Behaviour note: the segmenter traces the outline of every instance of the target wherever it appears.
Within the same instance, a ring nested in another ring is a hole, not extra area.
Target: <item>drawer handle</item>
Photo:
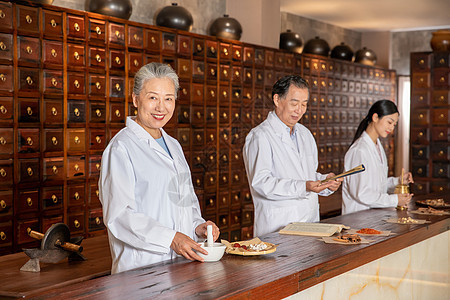
[[[210,155],[209,158],[212,163],[214,160],[214,156],[212,155]]]
[[[238,216],[234,216],[234,219],[236,223],[240,220],[239,219]]]
[[[249,119],[251,118],[250,113],[246,113],[246,118]]]
[[[97,143],[100,144],[101,144],[102,140],[100,136],[96,136],[95,138]]]
[[[100,28],[101,27],[96,26],[95,30],[98,35],[101,35],[102,33],[102,32]]]
[[[81,141],[79,137],[77,136],[75,136],[74,140],[75,144],[79,144]]]
[[[53,28],[55,28],[57,25],[56,21],[53,19],[51,19],[50,23]]]
[[[186,95],[188,94],[187,90],[188,89],[184,88],[183,87],[182,92],[185,96]]]
[[[235,71],[235,76],[238,77],[240,76],[240,72],[239,71]]]
[[[188,140],[186,135],[182,135],[182,138],[183,142],[187,142],[187,140]]]
[[[227,48],[223,48],[223,54],[226,56],[228,56],[228,49]]]
[[[2,9],[1,11],[0,9],[0,18],[3,18],[1,19],[5,18],[6,15],[5,14]]]
[[[57,51],[54,49],[51,50],[51,54],[53,57],[57,57]]]
[[[210,74],[213,76],[215,76],[216,71],[214,70],[216,69],[212,68],[210,70]]]
[[[250,200],[250,195],[251,194],[247,193],[246,192],[245,197],[247,200]]]
[[[215,97],[215,91],[214,90],[210,90],[210,93],[211,97]]]
[[[167,42],[168,46],[172,46],[173,44],[174,43],[170,40],[167,40]]]
[[[223,197],[222,199],[222,203],[225,204],[227,203],[227,201],[226,197]]]
[[[26,22],[29,24],[31,24],[33,20],[32,19],[30,15],[26,15]]]
[[[28,167],[27,169],[27,173],[30,177],[33,176],[34,173],[31,167]]]
[[[252,75],[251,72],[247,72],[246,75],[248,79],[251,79]]]
[[[101,56],[98,54],[96,54],[95,59],[96,59],[99,64],[102,60]]]
[[[102,114],[100,109],[96,109],[96,112],[95,110],[97,117],[101,117]]]
[[[98,188],[95,192],[97,197],[99,197],[99,191]]]
[[[7,142],[5,138],[4,137],[0,137],[0,143],[1,145],[5,145]]]
[[[27,143],[30,147],[31,146],[33,145],[33,141],[31,137],[27,137]]]
[[[425,134],[423,132],[419,132],[418,136],[421,137]]]
[[[98,163],[95,164],[97,170],[99,171],[100,169],[100,164]]]
[[[443,131],[442,133],[441,131],[439,134],[439,137],[443,137],[444,135]]]
[[[214,135],[212,134],[210,134],[210,141],[213,142],[214,140]]]
[[[51,198],[54,204],[55,202],[55,205],[58,201],[58,199],[56,195],[54,193],[51,197]]]
[[[226,140],[228,140],[228,136],[225,132],[223,135],[223,138]]]
[[[27,205],[31,207],[33,204],[32,199],[29,197],[26,199]]]
[[[183,114],[184,118],[188,119],[189,117],[189,115],[187,111],[184,111]]]
[[[213,199],[209,199],[209,205],[213,206],[214,204],[214,200]]]
[[[224,76],[227,77],[228,77],[228,73],[226,69],[224,69],[223,72]]]
[[[115,61],[119,66],[121,63],[121,61],[119,57],[117,57],[116,56]]]
[[[80,198],[80,196],[78,192],[75,192],[74,194],[74,198],[75,200],[79,200]]]
[[[241,97],[240,96],[240,93],[239,92],[235,92],[234,96],[237,98]]]
[[[214,112],[211,112],[210,115],[210,119],[214,119],[215,117],[215,116]]]
[[[80,116],[80,110],[77,108],[75,108],[74,111],[74,115],[78,117]]]
[[[418,156],[422,156],[423,154],[423,150],[419,150],[418,152]]]
[[[445,82],[445,77],[442,77],[438,80],[442,83]]]
[[[52,107],[51,111],[52,115],[56,116],[57,114],[58,113],[56,108],[54,107]]]
[[[1,200],[0,203],[0,207],[3,209],[7,208],[5,207],[7,206],[5,201],[3,200]]]
[[[100,82],[96,82],[95,85],[98,90],[102,89],[100,88],[102,87]]]
[[[235,181],[239,181],[239,175],[235,174],[237,175],[234,175],[234,177]]]
[[[442,156],[444,155],[444,151],[442,150],[440,151],[439,151],[438,155],[441,156]]]
[[[116,36],[119,40],[121,38],[120,31],[116,30],[115,33]]]
[[[440,114],[439,117],[440,119],[444,118],[444,114]]]
[[[78,80],[75,80],[74,83],[75,88],[77,88],[77,90],[80,86],[80,84]]]
[[[241,56],[240,51],[238,50],[237,51],[236,49],[235,54],[239,59]]]
[[[196,92],[198,96],[201,96],[202,93],[201,92],[198,88],[196,91]]]
[[[224,98],[228,97],[227,96],[227,91],[223,91],[223,93],[222,93]]]
[[[201,157],[200,156],[196,156],[195,160],[196,160],[197,163],[201,163]]]
[[[115,88],[119,93],[121,91],[121,87],[119,83],[116,83]]]
[[[75,228],[79,228],[81,225],[79,221],[78,220],[74,220],[74,224]]]
[[[140,37],[136,34],[134,34],[133,37],[135,41],[139,41],[140,39]]]
[[[185,65],[183,65],[182,68],[184,72],[187,72],[188,71],[188,67]]]
[[[58,172],[58,170],[56,166],[53,166],[52,168],[52,172],[55,174],[59,173]]]
[[[417,172],[418,174],[422,174],[423,173],[423,169],[421,168],[419,168]]]
[[[99,217],[96,217],[95,219],[95,223],[98,225],[102,224],[101,223],[101,221]]]
[[[252,98],[251,94],[249,93],[246,94],[247,99],[251,100]]]
[[[202,139],[201,135],[197,134],[196,137],[197,141],[200,141],[198,142],[202,141]]]
[[[81,59],[80,58],[80,56],[78,52],[76,50],[74,53],[74,58],[77,60]]]
[[[32,85],[33,83],[33,81],[31,77],[29,76],[27,76],[26,81],[28,85]]]
[[[226,183],[227,183],[228,180],[226,176],[223,176],[222,179],[223,182]]]
[[[215,54],[216,50],[215,47],[211,46],[210,48],[210,52],[214,54]]]
[[[201,180],[200,179],[196,179],[196,185],[199,186],[201,185]]]
[[[6,74],[5,76],[2,72],[2,74],[0,74],[0,80],[4,82],[5,82],[7,78],[6,79]]]
[[[201,45],[202,44],[197,44],[196,47],[198,52],[201,52],[203,49]]]
[[[32,107],[27,107],[26,111],[27,109],[27,114],[30,116],[32,116],[33,112],[31,108]]]
[[[120,109],[119,111],[118,108],[115,112],[116,117],[121,117]]]
[[[236,140],[237,139],[239,138],[239,134],[236,133],[234,136]]]
[[[0,43],[0,49],[4,51],[4,49],[5,51],[7,47],[5,43],[1,42]]]
[[[235,113],[235,116],[234,114],[235,119],[239,119],[240,115],[239,117],[239,113]]]
[[[0,239],[2,240],[6,240],[6,236],[7,237],[5,233],[3,232],[4,231],[0,232]]]
[[[444,171],[441,167],[441,169],[439,169],[438,174],[441,175],[445,172]]]
[[[151,39],[151,41],[154,45],[156,43],[156,39],[152,36]]]
[[[224,111],[222,115],[223,119],[227,119],[227,113],[225,112]]]
[[[419,62],[419,65],[423,65],[425,62],[422,58]]]
[[[0,176],[5,177],[6,177],[7,173],[5,169],[1,168],[0,171]]]
[[[52,140],[52,144],[56,146],[58,143],[58,141],[56,137],[52,137],[51,142]]]
[[[80,171],[78,170],[80,169],[78,164],[75,164],[74,166],[74,170],[76,171]]]
[[[30,46],[27,46],[26,49],[26,53],[31,54],[32,54],[33,50]]]
[[[80,31],[80,27],[78,23],[75,23],[74,26],[75,31],[78,31],[76,32]]]
[[[226,154],[225,153],[222,157],[222,161],[226,163],[227,161],[228,163],[228,158]]]
[[[188,46],[186,42],[184,40],[182,44],[183,48],[187,48]]]
[[[54,87],[57,87],[58,83],[57,79],[53,78],[52,77],[51,82]]]
[[[133,62],[135,66],[135,67],[139,67],[139,65],[140,65],[138,60],[136,59],[135,58]]]
[[[225,216],[223,219],[222,217],[222,225],[226,225],[227,223]]]

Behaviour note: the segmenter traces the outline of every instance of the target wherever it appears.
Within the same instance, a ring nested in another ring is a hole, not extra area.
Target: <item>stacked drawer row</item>
[[[312,56],[296,55],[279,50],[135,23],[90,13],[48,6],[29,6],[0,1],[0,239],[0,253],[6,253],[37,245],[26,233],[31,229],[44,232],[54,222],[66,222],[74,235],[92,236],[105,233],[97,184],[102,152],[111,138],[123,127],[127,115],[136,115],[131,98],[134,75],[140,67],[149,62],[162,62],[172,65],[180,77],[180,89],[174,116],[164,128],[181,143],[192,172],[192,179],[204,217],[218,223],[224,239],[237,240],[251,238],[253,222],[253,206],[242,159],[242,149],[247,133],[265,119],[272,107],[271,92],[273,83],[281,76],[294,73],[303,74],[312,86],[309,110],[302,121],[314,132],[320,149],[320,172],[341,171],[344,153],[362,116],[373,101],[379,98],[394,98],[395,72]]]
[[[450,106],[450,52],[421,52],[419,53],[411,53],[411,129],[410,137],[411,141],[411,168],[415,181],[413,188],[414,193],[423,194],[434,192],[448,192],[450,188],[450,126],[450,116],[449,112]]]

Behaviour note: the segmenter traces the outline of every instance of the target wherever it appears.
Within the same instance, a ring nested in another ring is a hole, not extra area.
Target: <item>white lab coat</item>
[[[181,232],[196,240],[195,228],[206,221],[202,219],[198,201],[193,188],[190,170],[185,158],[180,144],[161,129],[162,134],[173,159],[146,130],[134,121],[134,117],[128,117],[126,125],[110,142],[103,153],[99,182],[100,200],[103,206],[103,212],[104,222],[107,228],[112,258],[112,274],[170,259],[177,255],[170,247],[176,232]]]
[[[243,156],[248,179],[255,209],[254,236],[259,236],[279,230],[291,222],[319,222],[319,208],[318,197],[316,193],[306,191],[306,181],[323,180],[327,176],[316,172],[318,166],[317,149],[316,143],[310,131],[304,126],[297,123],[294,128],[299,150],[290,136],[289,129],[277,116],[274,112],[270,112],[266,120],[251,130],[247,136],[243,150]],[[327,189],[319,194],[328,195],[333,192]]]
[[[373,208],[393,207],[397,206],[398,198],[396,194],[387,194],[393,192],[396,186],[399,182],[399,178],[391,177],[388,178],[388,168],[387,157],[379,139],[376,145],[367,133],[363,132],[361,136],[350,148],[346,153],[344,162],[345,170],[351,169],[361,164],[365,166],[364,172],[349,176],[344,178],[342,193],[343,200],[342,205],[342,214],[347,214],[358,211]],[[380,153],[377,151],[378,146]]]

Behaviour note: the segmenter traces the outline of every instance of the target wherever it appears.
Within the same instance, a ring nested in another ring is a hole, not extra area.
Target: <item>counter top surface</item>
[[[291,295],[340,274],[446,231],[450,228],[450,218],[446,216],[430,216],[411,214],[412,206],[406,211],[398,211],[394,209],[374,209],[328,219],[321,222],[343,224],[357,229],[367,227],[394,233],[388,237],[374,236],[369,238],[374,241],[369,244],[349,245],[327,244],[315,237],[286,235],[273,233],[260,237],[263,241],[278,244],[277,252],[259,256],[247,256],[225,255],[220,261],[211,263],[190,262],[182,258],[149,266],[135,270],[60,287],[56,287],[36,294],[37,299],[73,298],[78,299],[92,297],[98,299],[131,298],[135,299],[156,297],[178,299],[178,298],[213,299],[217,298],[244,299],[259,297],[278,299]],[[423,225],[414,224],[408,225],[388,223],[384,219],[409,216],[416,219],[425,219],[431,222]],[[450,202],[450,195],[444,195],[446,201]]]

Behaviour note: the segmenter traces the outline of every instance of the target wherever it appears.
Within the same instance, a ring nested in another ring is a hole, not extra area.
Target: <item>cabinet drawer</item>
[[[44,132],[44,152],[58,152],[63,151],[64,142],[63,135],[63,129],[45,129]]]
[[[243,81],[244,85],[249,86],[252,84],[253,80],[253,70],[250,68],[244,68],[243,79]]]
[[[412,148],[412,156],[414,160],[421,160],[428,159],[429,157],[429,147],[424,145],[412,145],[411,150]]]
[[[0,97],[0,122],[2,122],[9,123],[13,121],[13,98],[11,97]]]
[[[159,31],[149,30],[145,30],[145,37],[146,35],[145,46],[146,50],[152,51],[155,52],[159,52],[161,47],[161,34]]]
[[[101,155],[91,155],[89,159],[89,176],[92,177],[98,177],[100,173],[101,165]]]
[[[189,56],[191,51],[191,41],[190,37],[181,35],[178,35],[178,54],[186,56]]]
[[[97,96],[106,97],[106,79],[104,75],[94,75],[90,74],[89,77],[89,95],[92,96]]]
[[[78,151],[84,152],[85,150],[86,134],[85,129],[67,129],[67,151],[70,152],[80,152]]]
[[[19,195],[17,211],[19,213],[35,212],[38,211],[39,205],[39,191],[37,190],[21,190],[20,192],[19,190]]]
[[[34,182],[38,182],[40,178],[39,169],[40,169],[39,164],[39,159],[19,159],[19,168],[20,172],[19,177],[19,183]]]
[[[89,137],[90,143],[90,150],[102,150],[105,148],[106,144],[106,133],[104,129],[91,129],[90,132],[90,139]]]
[[[191,64],[190,60],[186,59],[181,59],[181,57],[178,61],[177,66],[178,64],[178,72],[177,72],[180,78],[182,78],[189,79],[191,74]],[[196,74],[202,78],[201,73],[200,74]],[[198,68],[198,65],[197,66]],[[201,69],[200,70],[201,72]]]
[[[217,103],[217,95],[218,95],[217,91],[217,87],[212,85],[208,85],[206,88],[206,95],[205,93],[206,100],[206,104],[215,107]]]
[[[218,43],[214,41],[208,40],[206,42],[206,54],[207,58],[210,58],[217,59],[218,55]]]
[[[13,56],[13,35],[9,34],[2,34],[4,33],[0,34],[0,60],[7,62],[12,62]]]
[[[67,18],[67,36],[68,38],[77,39],[84,39],[85,37],[85,30],[84,23],[85,25],[84,17],[80,16],[68,15]]]
[[[45,100],[44,105],[44,113],[43,115],[45,124],[62,124],[63,118],[63,105],[62,101],[57,101]]]
[[[70,73],[68,73],[68,93],[70,98],[70,94],[85,94],[86,90],[85,89],[86,82],[85,84],[85,78],[84,74]]]
[[[244,47],[244,51],[243,62],[245,65],[252,65],[254,60],[254,48],[248,47]]]
[[[181,124],[189,124],[190,122],[190,107],[188,106],[184,106],[178,106],[177,109],[178,123]],[[195,127],[193,123],[192,125]]]
[[[125,44],[125,26],[120,24],[114,23],[109,23],[109,42],[114,44],[123,45]]]
[[[447,125],[450,123],[449,114],[449,110],[447,109],[434,109],[432,113],[432,124],[435,125]]]
[[[141,53],[128,53],[129,60],[128,58],[129,64],[129,72],[133,74],[137,72],[143,65],[143,57]],[[132,86],[132,84],[130,87],[131,90]]]
[[[17,224],[17,242],[18,244],[22,244],[34,242],[36,245],[41,243],[27,234],[32,230],[35,231],[40,232],[40,226],[39,221],[36,217],[35,219],[29,219],[19,220]]]
[[[176,36],[175,34],[163,32],[162,35],[162,49],[166,54],[170,53],[174,54],[176,51],[176,45],[175,40]]]
[[[68,188],[68,205],[71,206],[76,206],[80,207],[85,205],[86,196],[85,193],[85,185],[69,185]]]
[[[414,177],[428,177],[429,175],[428,166],[427,162],[415,162],[412,167],[412,173]]]
[[[39,34],[39,15],[38,8],[19,5],[16,5],[17,11],[17,27],[19,32],[23,32],[25,34]]]
[[[189,147],[190,143],[190,129],[188,128],[179,128],[177,131],[177,139],[182,147]]]
[[[117,50],[110,50],[110,69],[119,70],[124,70],[125,66],[125,55],[123,51]]]
[[[105,69],[106,63],[106,54],[105,49],[99,48],[90,47],[89,50],[89,66],[94,68]]]
[[[37,99],[33,99],[21,98],[23,99],[19,99],[19,122],[39,122],[39,100]]]
[[[431,183],[431,192],[435,193],[439,193],[446,192],[450,191],[450,184],[448,180],[440,181],[440,180]]]
[[[449,164],[441,163],[437,162],[433,162],[433,169],[432,174],[434,178],[450,178],[450,171]]]
[[[12,215],[13,211],[13,191],[0,191],[0,217],[5,216]],[[1,237],[0,239],[1,241]]]
[[[105,123],[106,117],[106,107],[104,103],[91,102],[89,103],[90,109],[89,107],[90,113],[90,122],[101,123]]]
[[[123,78],[119,77],[110,77],[110,97],[117,98],[124,98],[125,96],[125,83]]]
[[[144,41],[144,37],[143,28],[132,26],[128,26],[128,43],[127,43],[129,48],[133,48],[142,49],[143,47]]]
[[[432,102],[434,106],[438,106],[445,107],[449,105],[450,105],[450,95],[449,97],[450,91],[446,90],[441,90],[443,91],[433,91],[432,96]]]
[[[32,65],[38,65],[41,55],[40,40],[36,38],[32,38],[28,37],[18,36],[17,40],[18,42],[18,61],[19,65],[23,65],[27,66]]]
[[[219,195],[217,203],[219,208],[219,210],[228,210],[230,206],[230,196],[228,192],[229,191],[219,191]]]
[[[85,50],[84,46],[72,44],[68,44],[68,58],[67,56],[68,62],[68,68],[79,67],[84,67],[85,65]],[[92,60],[92,55],[90,55],[90,56]]]
[[[41,194],[42,200],[42,209],[44,210],[57,209],[61,209],[63,205],[64,202],[63,197],[63,188],[62,186],[60,187],[44,187]]]
[[[208,63],[207,65],[206,74],[207,80],[212,81],[216,81],[218,77],[218,69],[217,65],[212,63]]]
[[[412,79],[411,83],[413,88],[421,88],[425,89],[430,88],[430,73],[413,73],[412,75]]]
[[[63,25],[62,14],[62,13],[45,10],[43,10],[43,32],[45,37],[57,37],[62,38],[63,32],[62,23]]]
[[[0,21],[0,29],[7,31],[12,31],[13,25],[13,19],[12,4],[10,3],[6,3],[2,2],[1,4],[0,2],[0,16],[1,14]]]
[[[207,107],[206,110],[206,121],[208,126],[211,127],[211,126],[215,127],[216,125],[217,113],[217,109],[214,107]]]
[[[412,70],[417,71],[425,71],[430,69],[431,57],[428,53],[412,53],[411,56],[411,66]]]
[[[411,131],[411,143],[416,144],[428,144],[430,135],[429,130],[425,128],[412,128]]]
[[[243,68],[234,66],[233,65],[231,73],[232,72],[231,78],[232,84],[237,85],[241,85],[242,83],[242,69]]]
[[[67,165],[67,177],[68,179],[72,179],[79,178],[85,176],[85,163],[86,161],[85,156],[68,156],[67,159],[68,164]]]
[[[427,91],[418,91],[411,94],[411,106],[412,108],[429,107],[430,103],[429,92]]]
[[[43,92],[46,94],[52,93],[53,94],[62,94],[63,92],[63,75],[61,71],[54,71],[44,70],[44,85]]]
[[[99,191],[97,183],[92,183],[90,184],[89,185],[89,192],[88,190],[89,198],[89,207],[93,208],[94,207],[101,207],[101,203],[99,197]]]
[[[123,103],[110,103],[110,122],[115,123],[124,123],[125,111],[125,104]]]
[[[71,233],[71,234],[82,233],[85,231],[85,224],[84,213],[82,212],[80,213],[72,213],[68,215],[68,226]]]
[[[63,46],[62,42],[60,42],[44,40],[43,43],[43,59],[44,67],[47,67],[54,66],[62,68],[63,62]]]
[[[19,68],[19,92],[26,92],[35,94],[39,93],[39,86],[40,88],[39,79],[39,70],[35,69],[31,69]]]
[[[88,228],[89,232],[101,230],[105,229],[104,223],[103,222],[103,218],[102,209],[94,209],[89,211],[89,215],[88,219],[89,221]]]
[[[443,144],[434,144],[432,145],[431,146],[431,157],[433,161],[450,161],[450,146]]]
[[[44,158],[43,167],[43,173],[44,171],[43,177],[44,181],[59,180],[64,180],[64,158],[62,157],[56,157],[54,158]]]
[[[89,25],[88,38],[90,42],[99,43],[104,44],[106,41],[106,22],[101,20],[91,19],[89,19]]]
[[[193,38],[193,45],[192,52],[194,57],[199,58],[204,58],[205,54],[205,41],[202,39]]]
[[[85,102],[77,101],[68,101],[68,108],[67,121],[70,122],[77,122],[84,123],[86,119]]]
[[[417,109],[411,116],[412,125],[418,126],[425,126],[429,124],[430,122],[430,117],[429,110],[423,109]]]
[[[40,136],[39,129],[22,128],[18,128],[18,143],[19,153],[32,153],[39,152],[40,150],[40,142],[39,138]]]
[[[447,68],[447,70],[435,70],[433,76],[433,86],[436,88],[448,89],[450,84],[450,78],[449,74],[450,72]]]
[[[432,141],[447,142],[450,140],[450,128],[440,127],[434,127],[436,128],[432,128],[432,132],[431,135]]]
[[[13,171],[14,169],[12,160],[0,160],[0,186],[9,186],[13,184],[14,176]]]
[[[14,142],[13,129],[11,128],[0,128],[0,154],[8,155],[12,155],[14,152]]]

